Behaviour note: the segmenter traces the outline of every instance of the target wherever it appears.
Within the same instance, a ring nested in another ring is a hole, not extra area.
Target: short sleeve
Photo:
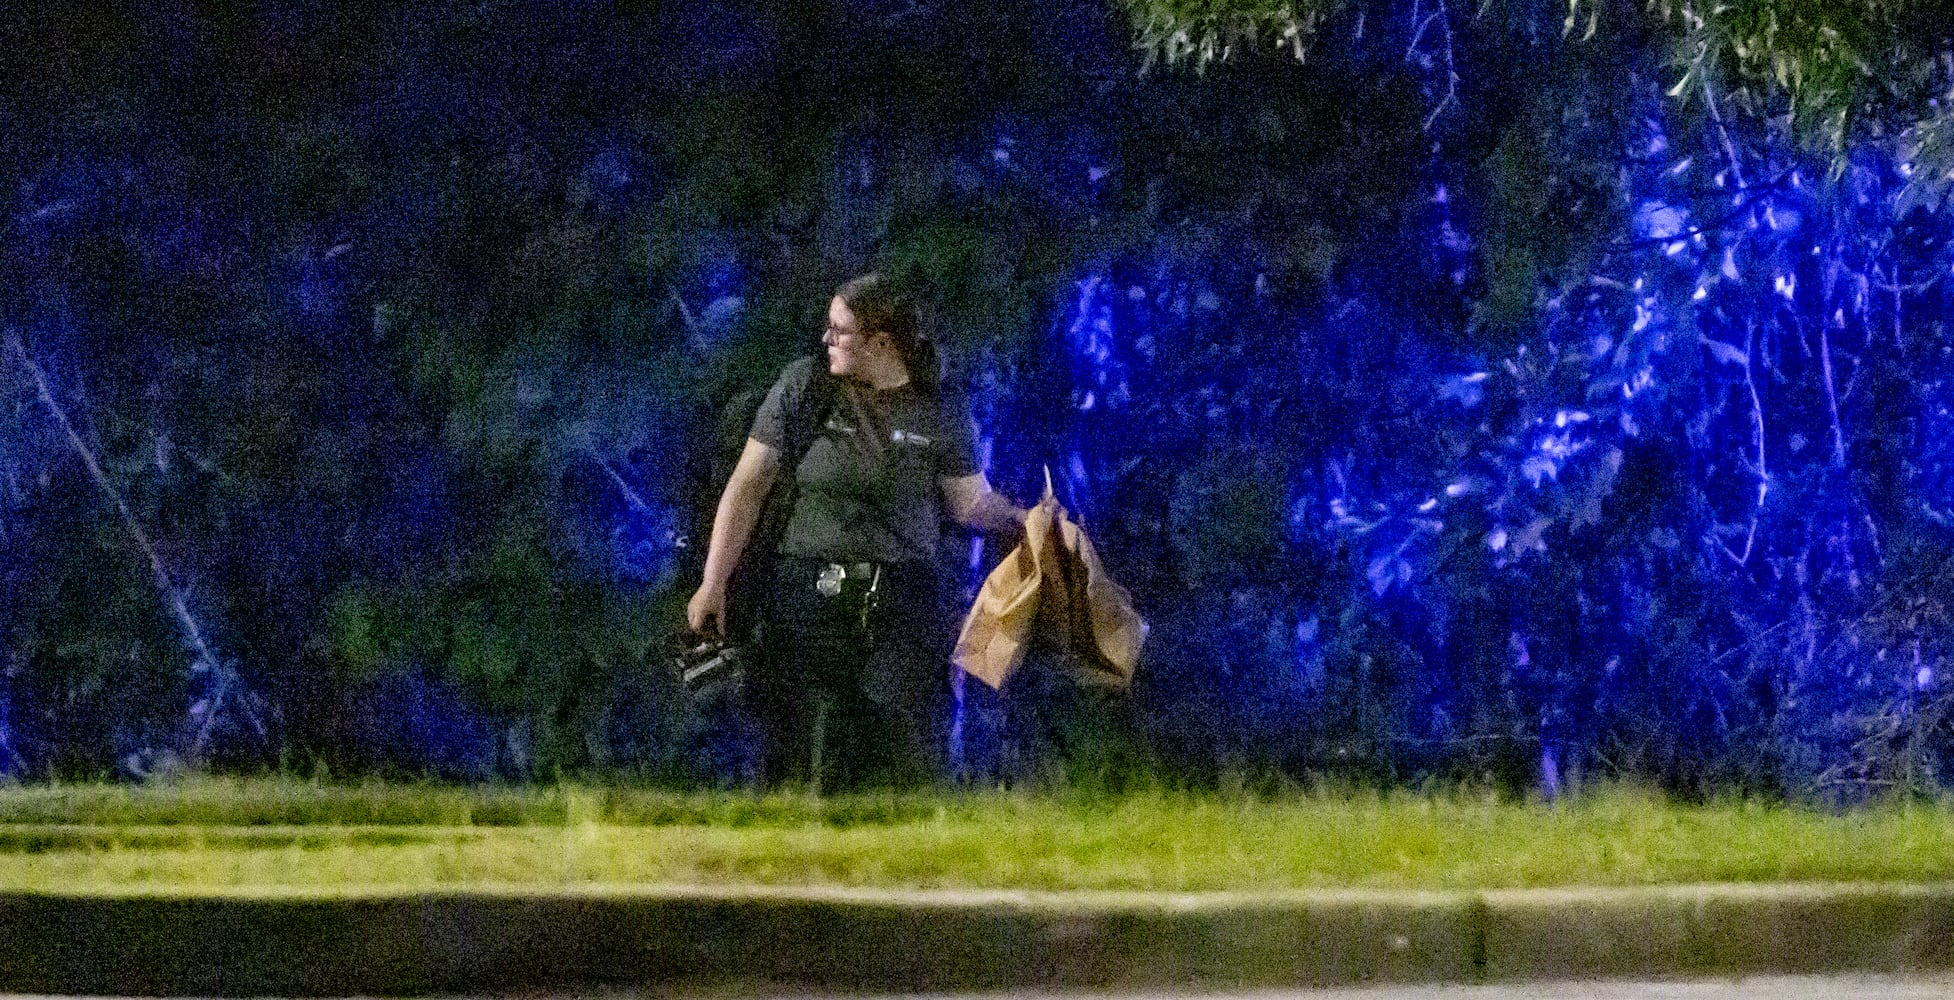
[[[977,430],[966,399],[946,394],[942,401],[941,412],[942,429],[936,461],[939,476],[958,479],[979,472],[977,448]]]
[[[790,363],[775,382],[755,414],[749,437],[778,451],[785,451],[790,411],[804,394],[812,375],[813,358],[803,358]]]

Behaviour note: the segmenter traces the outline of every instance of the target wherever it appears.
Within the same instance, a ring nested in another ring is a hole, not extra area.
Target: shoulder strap
[[[772,559],[798,494],[795,472],[826,420],[838,389],[822,358],[815,356],[809,378],[799,391],[783,402],[787,411],[781,471],[765,499],[746,553],[736,567],[728,595],[727,620],[723,627],[727,635],[750,635],[759,622],[761,594],[771,574]]]
[[[812,365],[809,377],[799,396],[794,403],[788,423],[782,469],[791,484],[794,470],[798,468],[826,420],[837,393],[836,379],[829,373],[822,357],[812,357]]]

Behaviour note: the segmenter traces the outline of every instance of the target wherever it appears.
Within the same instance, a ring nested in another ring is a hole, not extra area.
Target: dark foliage
[[[19,13],[1,146],[8,172],[0,399],[0,774],[137,775],[182,764],[461,777],[629,774],[680,784],[736,781],[744,766],[737,724],[688,710],[652,656],[692,585],[718,411],[811,345],[834,284],[873,266],[927,280],[955,380],[969,388],[999,488],[1029,501],[1049,474],[1156,627],[1130,706],[1025,681],[1022,717],[972,692],[960,756],[974,775],[1031,773],[1024,747],[1056,747],[1091,770],[1153,766],[1200,781],[1247,770],[1407,783],[1436,777],[1556,791],[1588,774],[1651,780],[1679,790],[1769,789],[1837,798],[1944,787],[1954,739],[1946,675],[1954,509],[1947,215],[1919,198],[1892,143],[1846,144],[1837,168],[1767,104],[1665,97],[1675,70],[1649,24],[1618,17],[1582,42],[1523,2],[1438,50],[1395,5],[1374,6],[1368,31],[1322,33],[1308,63],[1254,56],[1192,75],[1140,74],[1123,12],[1103,2],[940,4],[677,2],[651,7],[502,1],[464,6],[382,3]],[[1894,106],[1950,83],[1930,67],[1890,88]],[[943,560],[961,574],[995,556],[964,539]]]

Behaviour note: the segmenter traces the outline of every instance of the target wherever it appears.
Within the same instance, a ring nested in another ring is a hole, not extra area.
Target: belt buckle
[[[842,591],[842,584],[846,574],[846,567],[840,564],[831,563],[824,566],[820,571],[815,580],[815,588],[817,592],[826,597],[835,597]]]

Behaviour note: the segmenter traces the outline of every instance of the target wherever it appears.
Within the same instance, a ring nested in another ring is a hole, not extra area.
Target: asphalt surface
[[[1123,1000],[1186,1000],[1196,996],[1209,1000],[1930,1000],[1954,999],[1954,978],[1925,979],[1874,977],[1758,977],[1735,981],[1689,982],[1582,982],[1530,983],[1489,986],[1430,986],[1359,989],[1296,990],[1205,994],[1165,993],[1091,994]],[[994,1000],[1000,994],[933,995],[926,1000]],[[1086,994],[1011,994],[1036,1000],[1057,1000]],[[921,995],[904,1000],[925,1000]]]
[[[1187,1000],[1196,996],[1209,1000],[1931,1000],[1947,1000],[1954,995],[1954,978],[1927,979],[1875,977],[1757,977],[1736,981],[1690,982],[1570,982],[1485,986],[1428,986],[1349,990],[1342,989],[1201,994],[1169,993],[1098,994],[1010,994],[1035,1000],[1056,1000],[1078,996],[1116,997],[1120,1000]],[[1000,994],[911,995],[903,1000],[997,1000]]]
[[[1358,989],[1290,990],[1212,993],[1166,992],[1014,992],[902,994],[780,994],[772,1000],[826,1000],[829,996],[851,1000],[996,1000],[1007,997],[1029,1000],[1069,1000],[1086,997],[1114,1000],[1391,1000],[1947,1000],[1954,995],[1954,977],[1819,976],[1815,977],[1748,977],[1740,980],[1551,982],[1482,986],[1443,985]],[[683,1000],[688,994],[616,992],[523,993],[523,1000]],[[51,997],[42,995],[0,994],[0,1000],[138,1000],[114,997]],[[727,994],[706,991],[695,996],[715,999]]]

